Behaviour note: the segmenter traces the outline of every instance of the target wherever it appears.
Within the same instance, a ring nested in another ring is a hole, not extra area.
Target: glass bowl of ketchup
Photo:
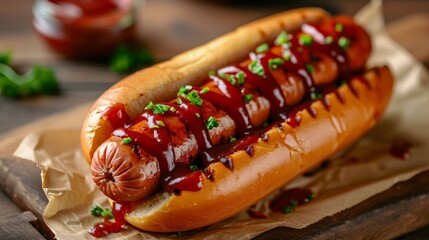
[[[65,56],[75,58],[96,58],[106,56],[112,53],[117,45],[124,43],[131,42],[135,36],[136,14],[142,0],[36,0],[33,9],[33,25],[35,30],[50,48]]]

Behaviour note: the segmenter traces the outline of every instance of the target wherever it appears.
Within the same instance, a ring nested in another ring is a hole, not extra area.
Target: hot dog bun
[[[131,118],[135,118],[143,112],[145,106],[151,101],[155,102],[168,100],[174,97],[181,86],[188,85],[200,85],[209,71],[244,59],[251,50],[262,43],[273,40],[281,30],[292,31],[297,30],[304,22],[318,22],[328,17],[327,13],[317,8],[305,8],[278,14],[243,26],[230,33],[220,37],[206,44],[179,55],[170,60],[139,71],[127,77],[113,86],[98,98],[90,110],[84,121],[81,134],[81,145],[86,160],[90,163],[95,150],[107,139],[111,136],[112,131],[114,130],[104,114],[109,107],[117,103],[124,104],[126,111]]]
[[[211,164],[208,168],[213,172],[214,182],[202,177],[202,188],[198,191],[182,191],[180,196],[165,192],[159,192],[133,205],[133,210],[125,215],[126,222],[144,230],[159,232],[184,231],[201,227],[223,220],[247,208],[274,190],[318,164],[323,160],[342,149],[362,135],[379,120],[389,100],[393,83],[392,75],[386,66],[369,70],[359,77],[355,77],[346,84],[341,85],[335,93],[329,93],[321,100],[311,103],[312,114],[305,108],[295,114],[300,120],[299,126],[293,127],[285,121],[265,132],[267,141],[259,140],[253,146],[252,157],[244,151],[238,151],[230,155],[234,167],[232,171],[219,162]],[[207,44],[182,54],[168,61],[140,71],[115,84],[98,99],[90,110],[83,125],[81,137],[82,147],[86,159],[90,163],[95,151],[104,141],[110,137],[114,128],[105,115],[108,108],[118,103],[123,105],[127,114],[132,120],[139,116],[150,101],[157,102],[171,100],[182,85],[200,85],[209,71],[241,60],[258,45],[267,42],[272,42],[279,32],[283,30],[293,32],[306,22],[318,22],[330,17],[322,9],[306,8],[279,14],[244,26]]]

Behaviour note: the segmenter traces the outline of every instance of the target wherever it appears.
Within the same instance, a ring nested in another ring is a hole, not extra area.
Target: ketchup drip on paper
[[[126,213],[131,211],[132,207],[131,204],[127,203],[115,203],[117,202],[113,203],[112,212],[114,216],[115,220],[114,222],[111,221],[107,218],[104,219],[104,221],[96,223],[89,231],[90,234],[95,237],[102,237],[112,233],[117,233],[123,230],[126,222],[125,221],[125,215]]]
[[[410,150],[412,146],[411,143],[408,142],[404,140],[397,140],[393,142],[390,148],[389,153],[393,156],[402,160],[407,160],[411,157],[411,153]]]

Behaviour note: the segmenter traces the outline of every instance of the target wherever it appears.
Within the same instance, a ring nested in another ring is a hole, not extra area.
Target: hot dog
[[[119,206],[129,206],[124,218],[131,224],[145,230],[161,232],[183,231],[208,225],[236,214],[294,177],[315,166],[324,159],[348,145],[376,123],[387,104],[392,87],[392,77],[388,68],[384,67],[364,71],[365,64],[371,52],[371,43],[368,34],[348,16],[331,17],[319,9],[302,9],[279,14],[244,26],[207,44],[178,56],[171,60],[133,74],[112,87],[98,99],[89,112],[82,129],[82,149],[87,160],[91,165],[92,177],[100,189]]]

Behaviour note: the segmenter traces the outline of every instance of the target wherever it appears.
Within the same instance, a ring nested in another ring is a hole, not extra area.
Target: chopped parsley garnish
[[[161,104],[155,104],[152,102],[150,102],[145,108],[145,110],[153,110],[151,111],[155,114],[165,114],[165,112],[167,112],[170,108],[168,106]]]
[[[199,94],[193,91],[186,94],[186,99],[190,101],[190,103],[198,107],[202,106],[203,101],[199,95]]]
[[[269,45],[266,43],[263,44],[257,47],[255,51],[257,52],[255,53],[263,53],[268,51],[269,49]]]
[[[247,94],[244,98],[244,100],[246,103],[251,101],[253,99],[254,95],[252,94]]]
[[[183,86],[180,88],[178,93],[177,96],[186,97],[186,95],[191,89],[192,91],[192,86],[190,85],[185,85],[187,86]]]
[[[149,127],[152,129],[158,129],[160,127],[157,125],[153,125]]]
[[[207,129],[210,130],[214,128],[219,126],[219,124],[215,118],[211,116],[210,116],[207,121],[206,124]]]
[[[312,44],[313,42],[313,37],[311,35],[305,34],[301,34],[299,37],[299,43],[300,45],[304,45],[307,46]]]
[[[159,120],[157,120],[156,123],[158,126],[165,126],[165,123],[163,121]]]
[[[342,32],[344,27],[343,24],[339,23],[338,22],[335,26],[335,30],[338,32]]]
[[[213,70],[209,72],[208,75],[211,76],[215,76],[216,74],[217,73]]]
[[[199,118],[202,116],[198,113],[195,113],[195,115],[198,119]]]
[[[250,65],[249,63],[249,70],[253,73],[260,76],[264,76],[265,75],[263,66],[258,62],[260,61],[254,60],[256,61],[252,61]]]
[[[179,98],[177,99],[176,100],[176,104],[181,105],[182,104],[182,100]]]
[[[314,195],[313,194],[310,194],[306,197],[306,201],[312,201],[314,199]]]
[[[123,144],[128,144],[132,143],[132,139],[129,137],[125,137],[127,138],[123,138],[121,142]]]
[[[199,170],[198,169],[198,166],[196,165],[189,165],[190,170],[195,171]]]
[[[333,37],[331,36],[327,36],[325,39],[325,43],[327,44],[331,44],[333,41]]]
[[[311,64],[306,64],[306,69],[310,74],[314,72],[314,66]]]
[[[145,108],[145,110],[149,110],[154,108],[155,104],[151,101]]]
[[[237,138],[233,136],[230,136],[229,138],[229,142],[233,142],[237,141]]]
[[[223,73],[219,73],[219,76],[223,78],[226,78],[227,74],[226,76],[226,73],[222,72]]]
[[[170,111],[174,113],[176,110],[176,108],[174,107],[170,107]]]
[[[282,45],[289,42],[289,41],[291,37],[291,36],[284,31],[283,31],[276,37],[275,42],[275,44],[278,45]]]
[[[312,91],[310,94],[311,101],[312,99],[313,101],[321,99],[323,96],[323,94],[317,91]]]
[[[207,93],[209,91],[209,87],[205,87],[199,92],[202,94]]]
[[[237,85],[237,82],[233,75],[229,75],[227,79],[232,85]]]
[[[270,69],[277,69],[279,65],[280,65],[284,64],[284,60],[280,58],[273,58],[275,59],[270,59],[268,60],[268,64]]]
[[[236,78],[238,79],[238,84],[241,85],[244,83],[244,73],[245,72],[241,71],[236,74]]]
[[[287,61],[289,61],[290,60],[292,56],[290,52],[284,52],[283,54],[283,58]]]
[[[289,205],[284,208],[283,208],[282,212],[286,214],[292,213],[293,212],[295,207],[298,206],[298,202],[294,200],[292,200],[289,204]]]
[[[350,40],[347,38],[343,36],[339,38],[338,43],[338,44],[341,48],[346,49],[350,46]]]
[[[114,218],[114,216],[110,209],[108,208],[103,208],[97,205],[91,209],[92,216],[93,215],[97,217],[102,217],[106,218],[106,217],[110,219]]]

